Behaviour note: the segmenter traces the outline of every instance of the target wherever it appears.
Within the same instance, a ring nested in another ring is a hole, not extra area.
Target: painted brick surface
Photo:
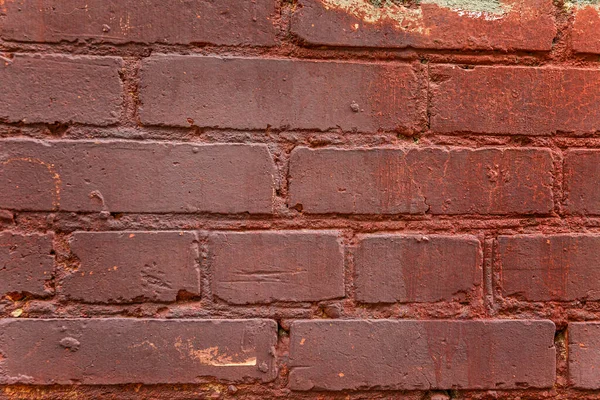
[[[600,23],[600,14],[597,5],[583,3],[582,7],[577,7],[574,12],[574,17],[572,37],[572,44],[574,51],[582,53],[600,53],[600,34],[597,29],[597,28]]]
[[[0,320],[0,350],[3,356],[0,380],[1,384],[71,384],[76,381],[82,384],[173,383],[194,383],[214,377],[228,381],[269,381],[274,378],[275,368],[270,350],[276,342],[276,323],[268,320],[198,320],[122,319],[107,318],[94,320],[78,319],[42,319]]]
[[[338,232],[309,231],[295,232],[275,232],[214,233],[209,239],[209,266],[212,271],[214,283],[213,292],[215,296],[233,304],[267,303],[277,301],[285,301],[289,302],[325,300],[344,297],[344,260]]]
[[[234,0],[222,1],[190,0],[171,2],[152,0],[145,0],[133,2],[114,0],[94,0],[86,2],[84,6],[78,0],[46,0],[35,2],[23,0],[1,2],[6,16],[0,23],[0,37],[5,40],[28,42],[52,42],[85,40],[98,42],[119,43],[137,42],[144,43],[179,44],[206,43],[225,45],[240,45],[271,46],[275,44],[276,29],[274,25],[276,3],[270,0],[238,1]]]
[[[600,169],[598,165],[600,161],[600,152],[596,150],[578,150],[567,151],[565,155],[564,169],[565,181],[565,208],[568,213],[573,214],[585,214],[596,215],[600,213],[600,191],[598,187],[595,183],[600,175]]]
[[[575,387],[585,389],[600,389],[600,382],[598,378],[598,365],[600,361],[600,325],[596,322],[582,323],[573,323],[569,325],[568,333],[569,367],[569,377],[571,382]]]
[[[478,240],[471,236],[411,235],[369,235],[361,238],[355,254],[356,284],[356,296],[359,301],[369,303],[424,302],[449,301],[453,299],[464,299],[482,284],[481,246]]]
[[[141,74],[141,120],[144,124],[157,125],[215,127],[241,129],[253,129],[280,128],[325,130],[341,128],[345,130],[374,131],[380,130],[420,131],[425,119],[424,107],[425,95],[424,86],[420,83],[414,67],[406,64],[389,64],[325,61],[318,62],[298,60],[274,59],[203,57],[196,56],[157,56],[144,61]]]
[[[392,321],[388,320],[370,321],[349,321],[306,321],[293,323],[290,353],[291,361],[290,384],[294,390],[341,390],[380,387],[399,390],[423,390],[456,388],[487,389],[542,387],[550,387],[554,384],[555,371],[554,324],[549,321]]]
[[[180,292],[199,296],[201,292],[200,281],[200,268],[197,261],[199,256],[196,244],[197,238],[193,232],[130,232],[78,232],[73,234],[70,248],[78,262],[78,268],[63,280],[62,292],[70,299],[93,303],[124,303],[138,301],[174,302]]]

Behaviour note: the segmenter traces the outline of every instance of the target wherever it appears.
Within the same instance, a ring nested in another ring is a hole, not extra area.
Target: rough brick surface
[[[456,2],[432,1],[423,1],[416,7],[388,3],[378,7],[375,1],[363,0],[299,0],[292,22],[292,32],[303,40],[311,44],[338,46],[449,49],[474,50],[521,50],[544,51],[550,50],[556,33],[554,23],[552,2],[548,0],[519,0],[496,2],[472,2],[462,7],[460,2]]]
[[[389,235],[368,235],[361,238],[354,259],[356,274],[355,282],[357,299],[364,303],[423,302],[450,301],[454,299],[464,300],[465,296],[472,293],[482,282],[481,248],[478,240],[471,236],[416,235]]]
[[[196,383],[209,380],[213,377],[227,381],[236,381],[244,379],[268,381],[274,378],[276,371],[270,348],[276,344],[276,322],[267,320],[173,320],[122,319],[50,319],[0,320],[0,353],[4,356],[0,368],[0,384],[26,383],[31,384],[116,384],[139,383],[149,384],[164,383]]]
[[[213,275],[214,286],[213,291],[214,295],[228,302],[236,304],[265,303],[276,301],[305,302],[344,297],[344,265],[343,254],[337,232],[323,231],[287,232],[279,232],[213,233],[209,239],[209,266]]]
[[[572,45],[574,51],[584,53],[600,53],[600,33],[598,30],[598,26],[600,26],[600,12],[597,5],[584,5],[586,6],[576,8],[574,12],[574,18],[572,36]]]
[[[594,150],[572,150],[565,153],[564,170],[564,178],[565,194],[566,198],[564,204],[567,212],[573,214],[588,214],[595,215],[600,214],[600,188],[597,183],[600,178],[600,151]]]
[[[73,234],[70,247],[79,264],[77,269],[64,279],[61,292],[70,299],[86,302],[115,303],[123,303],[142,300],[164,302],[175,301],[181,290],[188,295],[200,295],[200,273],[197,261],[199,256],[196,244],[197,238],[193,232],[129,232],[78,232]]]
[[[24,292],[38,296],[50,295],[53,290],[47,286],[53,276],[54,268],[54,258],[51,253],[53,234],[41,235],[37,234],[25,235],[6,232],[0,234],[0,296],[7,293]]]
[[[564,235],[528,235],[506,236],[498,238],[498,253],[499,263],[497,269],[501,278],[501,288],[506,295],[514,295],[529,301],[567,301],[579,299],[591,301],[600,300],[600,271],[598,263],[598,253],[600,249],[600,235],[587,235],[568,234]]]
[[[194,56],[157,56],[144,61],[141,73],[141,121],[145,124],[160,125],[214,127],[242,129],[288,128],[297,129],[338,129],[368,131],[386,130],[419,131],[424,123],[424,106],[425,93],[412,66],[404,64],[389,64],[325,61],[243,58],[225,58]]]
[[[290,353],[290,387],[295,390],[335,390],[379,388],[407,390],[456,389],[496,389],[539,387],[553,387],[555,372],[554,324],[549,321],[496,320],[484,321],[347,320],[343,321],[301,321],[293,322]]]
[[[330,213],[357,214],[418,214],[427,212],[433,214],[473,214],[548,213],[553,207],[551,188],[553,167],[550,153],[545,150],[521,149],[485,149],[479,150],[461,149],[425,148],[400,150],[383,148],[347,150],[337,149],[316,149],[300,148],[293,151],[290,162],[290,206],[300,205],[305,212],[321,214]]]
[[[594,322],[579,323],[575,322],[569,324],[568,331],[569,372],[570,381],[576,388],[591,389],[600,389],[600,383],[598,367],[600,363],[600,323]]]
[[[119,75],[122,64],[120,59],[112,57],[65,56],[57,55],[33,55],[17,54],[11,59],[0,59],[0,80],[2,84],[0,92],[0,120],[7,122],[46,123],[64,123],[73,122],[86,124],[105,125],[116,123],[121,115],[122,101],[122,85]]]
[[[432,130],[445,133],[465,132],[524,135],[548,135],[558,132],[594,132],[600,129],[600,94],[592,89],[600,85],[600,72],[594,69],[560,68],[562,67],[535,68],[492,66],[476,66],[470,70],[456,66],[436,66],[431,68],[432,85],[431,126]]]
[[[143,0],[134,2],[115,0],[91,0],[86,2],[84,7],[79,0],[45,0],[33,2],[26,0],[9,0],[0,3],[4,9],[5,18],[0,19],[0,36],[5,40],[11,40],[31,42],[52,42],[86,40],[99,42],[122,43],[130,42],[175,44],[208,43],[224,45],[252,45],[267,46],[274,45],[276,32],[274,25],[275,13],[275,1],[269,0],[225,0],[218,1],[196,0],[175,1]]]
[[[272,208],[275,168],[266,145],[201,145],[162,143],[142,143],[115,141],[97,142],[74,141],[39,142],[22,140],[4,142],[0,152],[0,208],[23,210],[103,211],[118,212],[163,212],[270,213]]]

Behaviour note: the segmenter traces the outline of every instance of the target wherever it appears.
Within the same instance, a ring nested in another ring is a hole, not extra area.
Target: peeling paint
[[[423,11],[421,7],[414,7],[387,0],[383,4],[377,5],[369,0],[321,0],[326,9],[338,9],[363,20],[364,22],[372,24],[386,22],[394,24],[400,29],[407,32],[412,32],[429,35],[431,30],[423,24]],[[501,19],[510,12],[511,6],[498,0],[422,0],[418,4],[434,4],[455,12],[461,16],[473,18],[482,18],[486,20],[496,20]]]
[[[195,349],[193,344],[189,338],[185,345],[179,337],[175,344],[175,348],[183,355],[198,360],[201,364],[219,367],[232,367],[253,366],[257,366],[257,359],[255,355],[247,358],[236,361],[239,357],[238,353],[232,356],[219,353],[219,348],[215,346],[204,349]]]

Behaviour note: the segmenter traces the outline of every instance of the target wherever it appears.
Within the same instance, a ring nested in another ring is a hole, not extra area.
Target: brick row
[[[190,0],[171,2],[156,0],[142,0],[134,2],[126,2],[118,0],[91,0],[86,2],[84,6],[77,0],[42,0],[34,3],[27,0],[11,0],[0,2],[0,11],[4,15],[0,22],[0,38],[10,41],[54,43],[64,41],[72,42],[81,41],[91,41],[101,43],[130,43],[185,44],[208,43],[218,45],[237,45],[272,46],[276,44],[276,2],[272,0],[222,0],[218,1]]]
[[[276,376],[273,348],[277,342],[277,325],[275,321],[254,319],[242,320],[174,320],[118,319],[107,318],[103,319],[0,319],[0,352],[2,359],[0,370],[0,384],[69,385],[76,383],[93,385],[102,384],[108,385],[133,383],[156,384],[201,383],[218,379],[228,381],[272,381]]]
[[[341,320],[333,321],[294,321],[291,327],[290,360],[290,387],[294,390],[350,390],[381,389],[404,390],[459,389],[485,389],[548,388],[554,386],[556,365],[554,341],[555,325],[550,321],[501,320],[479,321]]]

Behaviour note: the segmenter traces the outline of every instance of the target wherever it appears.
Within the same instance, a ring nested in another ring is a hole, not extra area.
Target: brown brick
[[[600,151],[594,150],[573,150],[566,152],[564,164],[565,210],[571,214],[588,214],[595,215],[600,214],[600,188],[597,183],[600,179]]]
[[[102,319],[0,319],[0,353],[3,357],[0,373],[0,384],[12,384],[19,383],[39,385],[64,384],[127,384],[131,383],[156,384],[199,383],[216,379],[229,381],[250,380],[270,381],[277,375],[271,349],[277,343],[277,326],[274,321],[253,319],[245,320],[174,320],[118,319],[106,318]]]
[[[594,89],[600,84],[600,71],[591,69],[482,66],[466,69],[456,66],[440,66],[431,68],[432,86],[431,130],[444,133],[463,132],[526,135],[548,135],[558,132],[594,132],[600,129],[600,93]]]
[[[568,301],[582,299],[593,301],[600,300],[600,273],[597,254],[600,249],[600,235],[562,234],[564,235],[527,235],[503,236],[498,239],[498,254],[499,262],[497,269],[501,279],[500,285],[504,294],[517,296],[528,301]]]
[[[141,73],[141,121],[145,124],[158,125],[216,127],[242,129],[288,128],[295,129],[338,129],[366,131],[388,130],[415,131],[423,129],[425,93],[413,68],[409,65],[328,61],[312,61],[247,58],[224,58],[197,56],[157,56],[144,61]]]
[[[122,64],[121,59],[110,57],[66,56],[54,55],[34,55],[16,54],[12,60],[0,60],[0,81],[3,87],[0,91],[0,120],[7,122],[43,123],[66,123],[70,122],[99,125],[108,125],[118,122],[122,108],[122,85],[119,74]]]
[[[384,148],[347,150],[341,149],[318,149],[298,148],[292,153],[290,164],[290,206],[300,205],[305,212],[320,214],[332,213],[353,214],[421,214],[427,212],[434,214],[524,214],[549,213],[553,207],[551,188],[553,167],[550,152],[546,150],[520,149],[461,149],[429,148],[398,149]]]
[[[568,326],[568,346],[569,376],[570,382],[575,388],[590,389],[600,389],[600,373],[597,368],[600,363],[600,323],[595,322],[575,323],[571,322]]]
[[[96,303],[125,303],[135,301],[153,301],[164,302],[175,301],[179,292],[184,290],[188,294],[201,295],[198,259],[199,255],[195,243],[197,239],[193,232],[77,232],[72,235],[71,250],[79,262],[79,268],[66,277],[62,284],[62,292],[70,299]]]
[[[474,236],[405,235],[377,234],[361,236],[355,256],[356,277],[355,281],[357,301],[369,303],[424,302],[449,301],[453,299],[464,299],[466,295],[472,294],[482,281],[482,257],[480,243]]]
[[[352,390],[372,388],[398,390],[462,389],[508,389],[534,387],[552,387],[555,379],[555,369],[554,324],[550,321],[502,320],[482,321],[339,320],[335,321],[296,321],[291,326],[290,369],[290,385],[293,390]]]
[[[25,235],[2,232],[0,236],[0,297],[7,293],[24,292],[39,296],[49,295],[54,291],[46,286],[53,276],[54,266],[54,258],[52,252],[53,234],[41,235]]]
[[[545,51],[550,50],[555,33],[552,0],[522,0],[497,2],[497,6],[489,7],[490,1],[480,7],[476,1],[462,7],[460,3],[441,0],[422,1],[416,8],[388,4],[378,7],[368,0],[298,0],[298,7],[293,15],[291,31],[306,42],[315,45],[398,48],[412,47],[417,48],[470,50],[495,50],[512,51],[516,50]]]
[[[575,52],[586,53],[600,53],[600,31],[598,31],[598,27],[600,24],[600,12],[597,5],[585,5],[581,7],[576,7],[574,11],[574,18],[572,34],[572,47]]]
[[[42,0],[33,2],[28,0],[0,1],[0,12],[6,15],[0,21],[0,36],[5,40],[14,40],[24,42],[92,41],[103,43],[126,43],[130,42],[172,44],[210,43],[220,45],[247,45],[270,46],[275,44],[276,31],[273,22],[276,13],[275,6],[276,2],[272,0],[221,0],[217,1],[197,0],[173,1],[147,0],[130,1],[112,0],[87,0],[84,7],[79,0]]]
[[[234,304],[267,303],[275,301],[308,302],[344,297],[344,259],[337,232],[326,231],[274,232],[213,233],[209,239],[209,263],[213,276],[214,285],[213,292],[217,297]]]
[[[42,142],[23,140],[10,140],[2,143],[0,154],[0,208],[20,210],[53,210],[93,212],[97,211],[150,213],[159,212],[272,213],[275,167],[266,146],[233,144],[201,145],[150,142],[142,143],[119,141],[54,141]]]

